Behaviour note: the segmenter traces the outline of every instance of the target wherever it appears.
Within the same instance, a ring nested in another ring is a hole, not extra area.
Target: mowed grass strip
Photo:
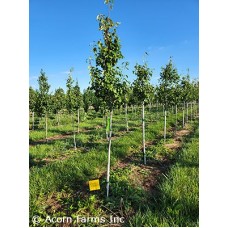
[[[168,174],[164,176],[162,181],[158,188],[159,193],[158,197],[155,197],[152,201],[153,206],[144,210],[139,211],[129,220],[127,225],[132,226],[140,227],[145,226],[154,227],[174,227],[178,226],[181,227],[185,226],[196,227],[199,225],[199,156],[198,154],[199,148],[198,129],[195,134],[191,140],[185,145],[177,158],[177,163],[173,166]]]

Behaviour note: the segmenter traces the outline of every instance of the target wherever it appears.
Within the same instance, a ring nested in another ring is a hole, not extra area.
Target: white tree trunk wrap
[[[177,130],[177,105],[175,105],[175,133]]]
[[[187,108],[186,119],[186,123],[188,123],[188,102],[187,104]]]
[[[166,139],[166,117],[167,113],[165,109],[164,114],[164,143]]]
[[[145,142],[145,120],[144,105],[144,101],[142,104],[142,137],[143,151],[144,165],[146,165],[146,157]]]
[[[80,112],[79,107],[77,111],[79,113],[77,113],[78,127],[77,131],[79,134],[79,130],[80,116]]]
[[[106,184],[107,192],[107,197],[109,197],[109,193],[110,183],[109,184],[110,176],[110,166],[111,150],[111,145],[112,129],[112,119],[113,111],[111,111],[110,114],[110,126],[109,137],[108,152],[108,157],[107,172],[107,182],[106,180],[107,186]]]
[[[48,129],[48,125],[47,121],[48,117],[47,118],[47,114],[46,112],[45,119],[45,131],[46,139],[46,143],[48,141],[47,137]]]

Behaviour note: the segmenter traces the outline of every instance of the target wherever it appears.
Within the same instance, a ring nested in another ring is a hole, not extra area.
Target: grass
[[[106,185],[107,147],[107,140],[105,140],[105,127],[94,128],[103,124],[103,119],[90,114],[86,120],[80,124],[81,133],[76,134],[77,150],[72,150],[73,144],[73,139],[70,134],[69,138],[56,140],[43,144],[38,144],[30,147],[30,220],[34,215],[38,215],[45,220],[46,215],[57,216],[70,216],[75,219],[77,215],[84,216],[101,216],[107,218],[111,215],[125,217],[125,225],[136,226],[140,226],[152,224],[193,224],[197,224],[197,216],[189,209],[191,207],[198,208],[194,200],[193,204],[191,199],[199,197],[197,191],[193,191],[189,199],[185,199],[187,190],[191,188],[190,183],[182,191],[178,190],[178,186],[183,186],[183,182],[187,184],[189,174],[196,175],[195,171],[186,170],[186,168],[195,168],[197,171],[197,154],[188,153],[191,147],[188,140],[184,148],[183,152],[179,152],[170,156],[170,151],[164,147],[163,140],[163,118],[160,116],[157,120],[156,113],[152,114],[146,123],[146,140],[154,143],[146,148],[148,156],[148,166],[142,166],[142,155],[141,146],[142,136],[140,119],[133,113],[129,118],[129,125],[130,131],[126,133],[124,115],[115,115],[113,128],[114,136],[112,143],[111,156],[111,168],[110,179],[111,183],[110,196],[107,200],[105,197]],[[155,171],[161,166],[162,170],[164,157],[177,162],[161,181],[159,187],[159,192],[164,192],[164,198],[151,195],[150,187],[159,179]],[[175,121],[175,116],[171,114],[167,120],[167,141],[172,143],[173,133],[172,128]],[[64,126],[53,126],[50,129],[50,135],[63,134],[67,133],[71,127],[70,125]],[[101,191],[89,192],[88,180],[99,178],[101,183]],[[30,141],[35,141],[44,138],[40,133],[43,130],[39,129],[34,131],[30,131]],[[75,225],[79,226],[95,226],[106,225],[91,222],[80,224],[75,224],[76,219],[71,226]],[[43,219],[40,226],[60,225],[62,224],[47,224]],[[188,212],[191,213],[192,219],[185,218]],[[161,205],[157,211],[154,210],[154,205]],[[194,183],[198,184],[198,179],[193,175]],[[179,171],[173,172],[173,167],[179,167]],[[181,125],[181,121],[182,117],[180,112],[178,116]],[[189,208],[184,211],[182,211],[184,205]],[[177,178],[181,173],[183,180]],[[160,162],[153,166],[155,160]],[[178,203],[182,203],[179,209],[178,208]],[[198,138],[195,134],[195,138],[192,142]],[[31,227],[35,225],[30,222]],[[198,189],[195,185],[194,190]],[[67,123],[67,119],[63,120]],[[176,191],[172,190],[176,187]],[[179,217],[183,215],[183,219]]]
[[[198,130],[186,145],[185,145],[178,157],[175,165],[171,169],[169,173],[163,177],[163,181],[161,183],[158,188],[159,196],[152,200],[154,206],[150,207],[147,207],[147,209],[138,211],[128,222],[128,226],[144,226],[173,227],[180,226],[178,227],[186,226],[195,227],[199,225],[198,221],[199,217],[199,185],[198,187],[199,180],[198,145],[199,147],[198,134]]]

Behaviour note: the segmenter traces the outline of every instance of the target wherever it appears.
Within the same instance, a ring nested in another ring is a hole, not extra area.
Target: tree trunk
[[[164,144],[166,140],[166,117],[167,113],[165,109],[164,114]]]
[[[110,116],[110,123],[109,136],[108,151],[108,157],[107,172],[107,186],[106,184],[107,192],[107,197],[109,197],[109,189],[110,185],[109,181],[110,177],[110,166],[111,150],[111,145],[112,129],[112,118],[113,112],[111,109]]]
[[[185,126],[185,103],[183,103],[183,129]]]
[[[191,103],[191,122],[193,119],[193,114],[192,105],[192,101]]]
[[[127,113],[128,109],[127,110],[128,107],[126,102],[125,104],[125,112],[126,126],[126,130],[129,131],[128,122],[128,111]]]
[[[143,153],[144,165],[146,165],[146,157],[145,142],[145,119],[144,106],[144,102],[143,100],[142,107],[142,139],[143,149]]]
[[[47,137],[48,131],[48,126],[47,119],[48,121],[47,113],[46,111],[45,120],[45,131],[46,139],[46,143],[48,141]]]

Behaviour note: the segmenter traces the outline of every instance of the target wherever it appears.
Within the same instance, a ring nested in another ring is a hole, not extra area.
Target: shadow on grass
[[[41,167],[47,164],[48,163],[42,160],[36,160],[30,153],[29,155],[29,168],[34,167],[35,167],[35,166],[40,168]]]

